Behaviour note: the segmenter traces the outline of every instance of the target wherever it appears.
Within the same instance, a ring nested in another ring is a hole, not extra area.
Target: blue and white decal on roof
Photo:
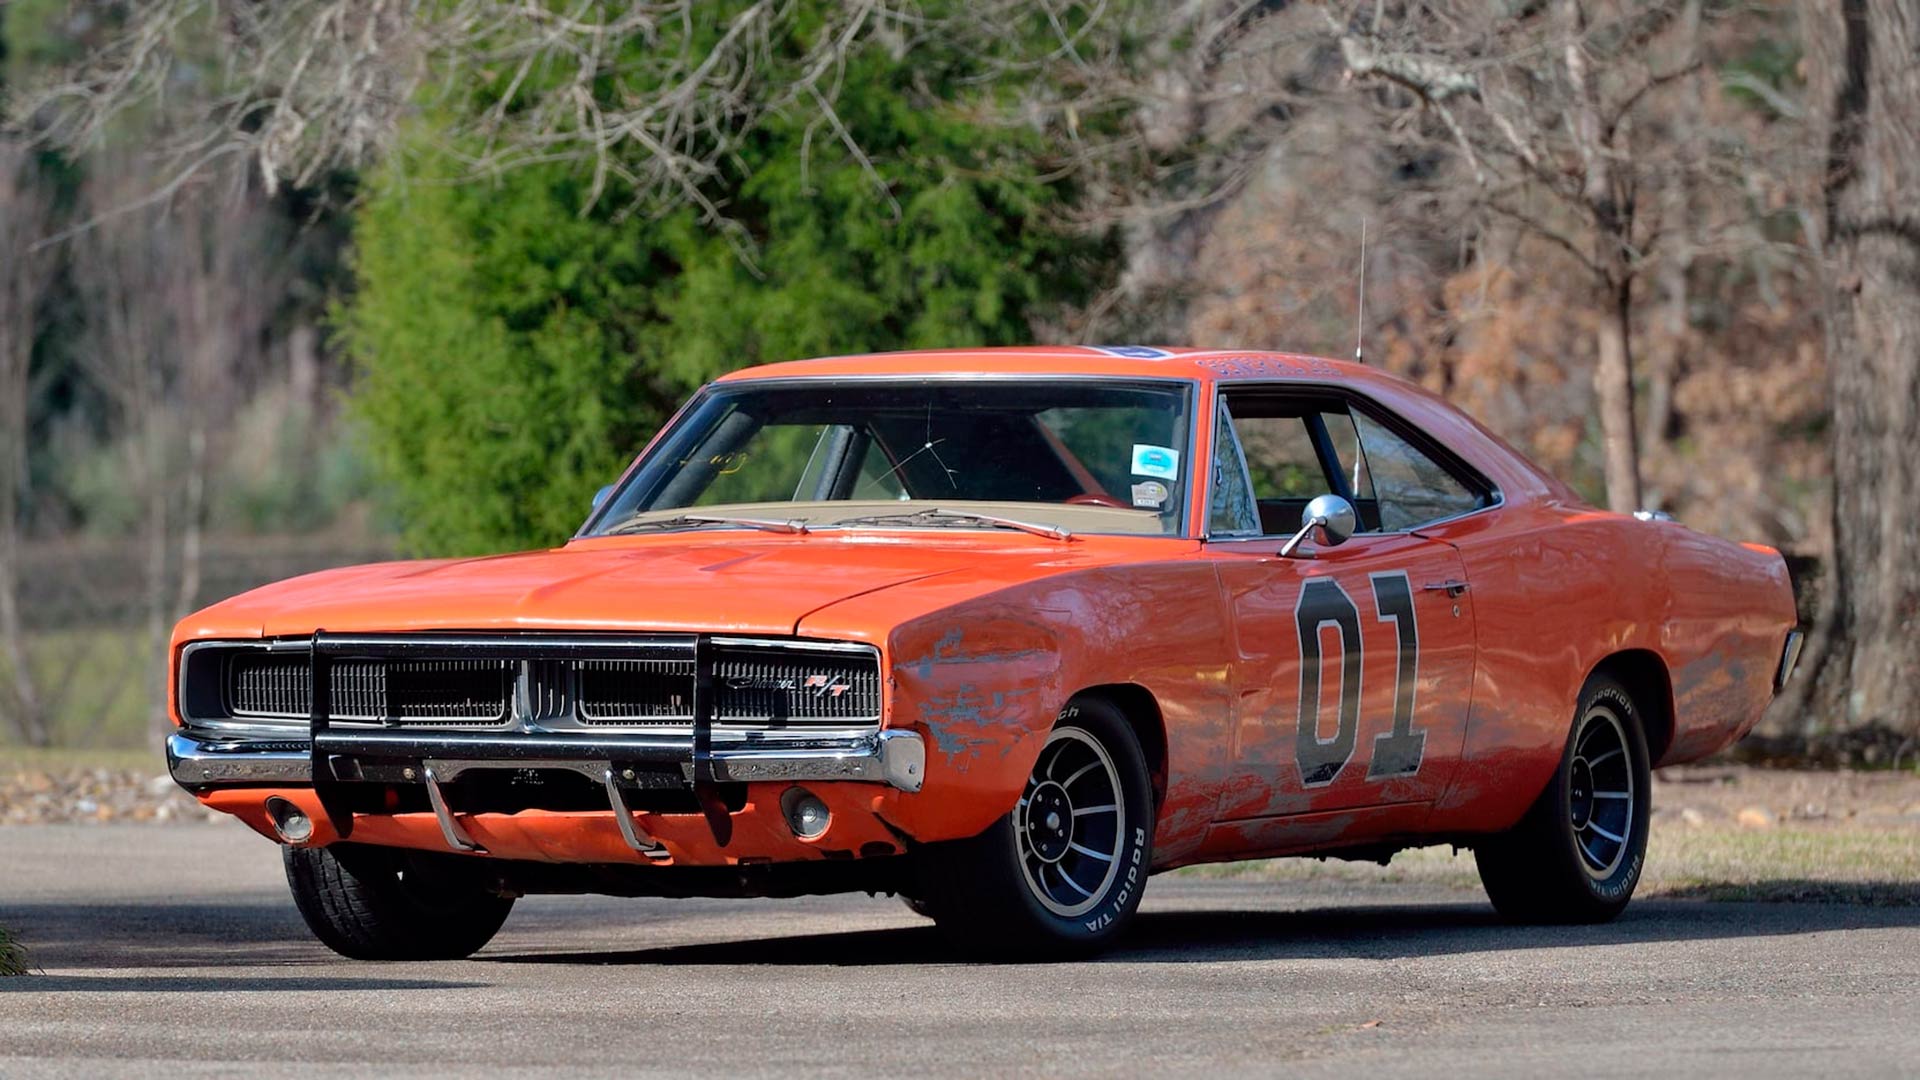
[[[1174,354],[1167,350],[1154,347],[1133,345],[1120,345],[1116,346],[1088,346],[1096,351],[1117,357],[1148,360],[1171,358]]]

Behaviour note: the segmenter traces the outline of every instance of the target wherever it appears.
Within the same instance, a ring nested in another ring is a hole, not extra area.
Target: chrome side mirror
[[[598,489],[593,497],[591,508],[596,511],[603,505],[614,490],[616,485],[608,484]]]
[[[1317,545],[1328,547],[1336,546],[1348,540],[1358,528],[1357,515],[1351,503],[1340,495],[1324,494],[1311,500],[1303,510],[1301,528],[1283,546],[1279,553],[1280,557],[1293,557],[1300,544],[1311,535]]]

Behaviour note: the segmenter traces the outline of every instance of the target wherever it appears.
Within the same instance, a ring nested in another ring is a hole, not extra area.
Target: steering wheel
[[[1106,494],[1084,493],[1072,496],[1065,500],[1067,504],[1078,505],[1092,505],[1124,509],[1134,509],[1125,502]]]

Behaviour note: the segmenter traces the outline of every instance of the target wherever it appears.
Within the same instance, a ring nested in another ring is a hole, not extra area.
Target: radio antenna
[[[1365,284],[1367,263],[1366,259],[1368,219],[1363,216],[1360,249],[1359,286],[1357,301],[1355,363],[1364,363],[1363,354],[1365,317],[1364,312],[1366,299]]]

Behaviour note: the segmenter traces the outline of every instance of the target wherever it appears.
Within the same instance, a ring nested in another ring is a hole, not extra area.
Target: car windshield
[[[1057,537],[1071,533],[1181,535],[1189,471],[1189,390],[1183,383],[902,380],[885,382],[720,384],[705,392],[590,520],[582,536],[688,529],[749,528],[786,532],[834,528],[1014,528]]]

